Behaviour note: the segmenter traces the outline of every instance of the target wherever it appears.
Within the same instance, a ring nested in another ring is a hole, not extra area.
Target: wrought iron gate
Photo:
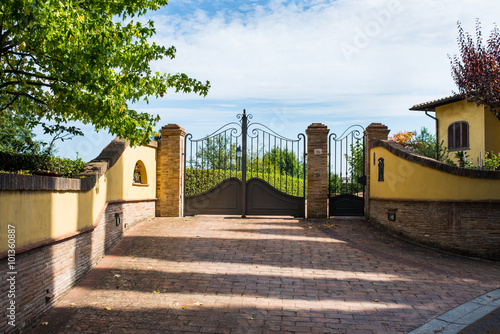
[[[334,133],[330,133],[329,140],[329,216],[364,216],[364,203],[366,179],[365,170],[364,128],[358,124],[350,127],[339,136]]]
[[[304,134],[298,134],[296,139],[285,138],[262,124],[249,122],[254,117],[244,111],[236,116],[240,121],[226,124],[213,133],[200,139],[192,139],[191,133],[185,136],[184,177],[184,215],[205,214],[244,215],[290,215],[298,217],[305,217],[305,167],[306,142]]]

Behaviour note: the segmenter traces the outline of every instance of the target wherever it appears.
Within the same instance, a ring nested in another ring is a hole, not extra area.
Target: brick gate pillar
[[[327,218],[328,181],[328,136],[329,130],[326,125],[319,123],[313,123],[306,129],[307,141],[307,218]]]
[[[158,145],[157,154],[157,194],[156,217],[179,217],[183,215],[182,199],[183,191],[184,138],[186,133],[184,129],[176,124],[168,124],[161,129],[162,138]]]
[[[373,146],[373,142],[376,140],[387,140],[390,131],[386,125],[379,123],[371,123],[365,130],[365,173],[367,181],[365,191],[365,216],[370,219],[370,195],[371,173],[372,167],[376,167],[377,163],[375,156],[375,162],[370,153],[370,150]],[[375,166],[372,164],[375,163]]]

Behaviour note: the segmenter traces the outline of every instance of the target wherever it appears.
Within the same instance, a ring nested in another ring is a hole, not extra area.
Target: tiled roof
[[[435,111],[435,108],[441,106],[463,100],[463,99],[462,95],[452,95],[443,98],[423,103],[412,106],[409,110],[428,111]]]

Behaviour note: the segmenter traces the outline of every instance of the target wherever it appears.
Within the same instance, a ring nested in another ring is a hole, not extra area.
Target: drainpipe
[[[440,146],[439,137],[439,122],[437,118],[433,116],[428,114],[429,111],[426,110],[425,113],[425,115],[435,120],[436,134],[436,145],[437,143],[436,150],[436,160],[439,160],[439,144]]]

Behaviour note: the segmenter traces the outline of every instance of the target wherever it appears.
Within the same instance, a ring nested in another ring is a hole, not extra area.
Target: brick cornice
[[[386,149],[393,154],[401,158],[414,163],[440,171],[455,175],[476,178],[496,179],[500,179],[500,171],[490,171],[471,169],[462,168],[450,165],[416,153],[406,148],[394,141],[388,140],[374,140],[372,147],[381,147]]]

